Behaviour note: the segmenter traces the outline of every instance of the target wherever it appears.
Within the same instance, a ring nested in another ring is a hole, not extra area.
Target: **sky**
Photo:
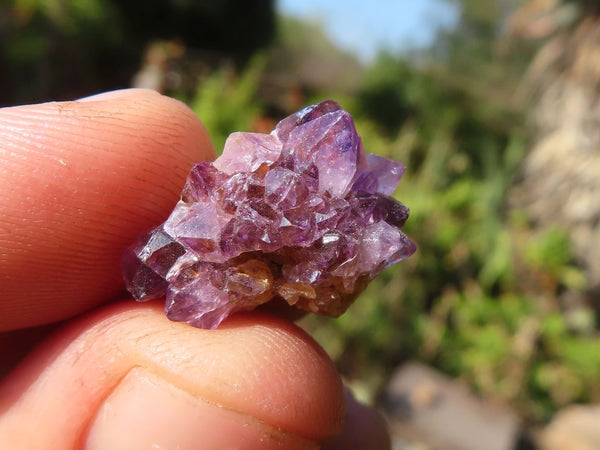
[[[379,49],[383,48],[393,51],[401,51],[408,48],[423,46],[431,43],[439,26],[451,26],[456,20],[457,16],[455,10],[442,0],[277,0],[278,11],[284,14],[316,21],[322,24],[333,42],[342,48],[353,52],[364,62],[372,61]]]

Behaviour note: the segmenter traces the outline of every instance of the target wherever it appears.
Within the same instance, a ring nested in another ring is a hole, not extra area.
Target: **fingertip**
[[[167,322],[168,326],[178,329],[177,339],[161,339],[154,337],[153,342],[133,349],[148,351],[143,357],[149,361],[159,357],[168,371],[163,376],[190,392],[207,400],[251,415],[266,423],[309,439],[319,440],[339,434],[344,421],[344,394],[341,379],[333,363],[324,351],[312,338],[296,325],[278,317],[258,312],[236,314],[225,320],[217,330],[200,330],[186,324]],[[148,306],[153,308],[152,313],[143,320],[144,331],[152,323],[160,327],[166,324],[161,302]],[[204,367],[201,372],[184,370],[178,363],[185,359],[191,364]],[[205,360],[216,362],[206,365]]]
[[[261,449],[298,449],[317,448],[317,443],[269,425],[250,416],[203,400],[182,390],[144,369],[134,368],[121,380],[115,389],[103,403],[91,423],[90,428],[83,439],[86,449],[116,449],[121,448],[130,450],[154,448],[198,449],[200,441],[202,448],[212,449],[231,448],[256,448],[259,442]]]
[[[30,357],[0,385],[0,409],[4,413],[0,421],[0,444],[13,444],[13,448],[29,448],[36,442],[57,442],[57,448],[69,448],[87,438],[87,431],[107,433],[108,416],[120,408],[124,415],[131,398],[127,401],[112,396],[113,392],[154,395],[158,398],[175,398],[173,409],[196,411],[192,414],[210,414],[211,404],[234,413],[223,415],[224,429],[248,426],[255,439],[266,435],[292,443],[299,449],[338,435],[342,427],[344,403],[341,381],[331,361],[309,336],[292,324],[265,314],[235,315],[216,330],[199,330],[185,324],[168,322],[159,303],[139,304],[126,302],[115,305],[80,320],[58,334]],[[148,412],[148,423],[140,424],[134,417],[144,412],[130,404],[132,424],[144,428],[153,420],[173,420],[172,411]],[[158,400],[157,408],[168,407],[168,400]],[[194,431],[194,421],[186,422],[184,429]],[[27,435],[25,428],[39,430],[36,436]],[[124,379],[133,380],[134,385],[121,387]],[[151,394],[152,388],[163,383],[165,387]],[[30,445],[25,447],[14,446],[14,442]],[[139,373],[146,381],[136,378]],[[118,420],[119,413],[110,419]],[[52,412],[61,410],[60,416]]]
[[[3,249],[0,255],[0,284],[4,288],[0,303],[0,330],[8,330],[60,320],[74,315],[118,294],[123,288],[119,271],[121,254],[139,233],[162,222],[177,201],[187,174],[195,162],[213,159],[214,153],[205,128],[190,109],[182,103],[149,90],[136,89],[111,92],[80,101],[22,106],[0,109],[0,158],[4,170],[0,170],[0,233]]]
[[[75,101],[80,102],[107,101],[121,100],[128,97],[143,96],[161,96],[160,93],[151,89],[139,88],[127,88],[123,89],[119,89],[95,94],[80,98]]]

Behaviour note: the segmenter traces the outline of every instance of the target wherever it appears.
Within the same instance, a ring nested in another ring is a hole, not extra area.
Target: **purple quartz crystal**
[[[334,317],[343,313],[356,297],[382,269],[411,255],[416,247],[400,229],[409,216],[408,208],[391,197],[405,169],[402,164],[376,155],[365,155],[351,116],[333,101],[325,101],[306,108],[282,120],[270,134],[237,132],[229,136],[222,155],[214,163],[201,162],[193,167],[183,190],[181,200],[165,223],[140,238],[123,256],[123,272],[127,288],[137,300],[142,301],[166,296],[166,315],[173,320],[187,322],[199,328],[214,328],[229,315],[238,311],[248,311],[276,297],[307,311]]]

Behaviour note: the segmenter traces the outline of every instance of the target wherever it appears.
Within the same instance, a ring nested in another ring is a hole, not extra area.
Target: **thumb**
[[[330,359],[307,334],[289,322],[259,313],[233,316],[217,330],[207,331],[168,321],[158,303],[140,304],[131,303],[114,305],[67,326],[31,355],[0,384],[0,448],[57,449],[80,448],[109,448],[113,449],[162,448],[315,448],[341,431],[344,412],[344,396],[341,381]]]

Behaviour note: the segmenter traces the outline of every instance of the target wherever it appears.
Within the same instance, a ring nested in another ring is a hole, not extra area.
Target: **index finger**
[[[139,233],[163,221],[177,200],[188,172],[194,162],[213,159],[214,155],[205,127],[184,104],[151,91],[126,89],[81,101],[13,107],[0,110],[0,256],[0,331],[52,322],[73,316],[119,294],[123,289],[119,267],[122,252]]]

